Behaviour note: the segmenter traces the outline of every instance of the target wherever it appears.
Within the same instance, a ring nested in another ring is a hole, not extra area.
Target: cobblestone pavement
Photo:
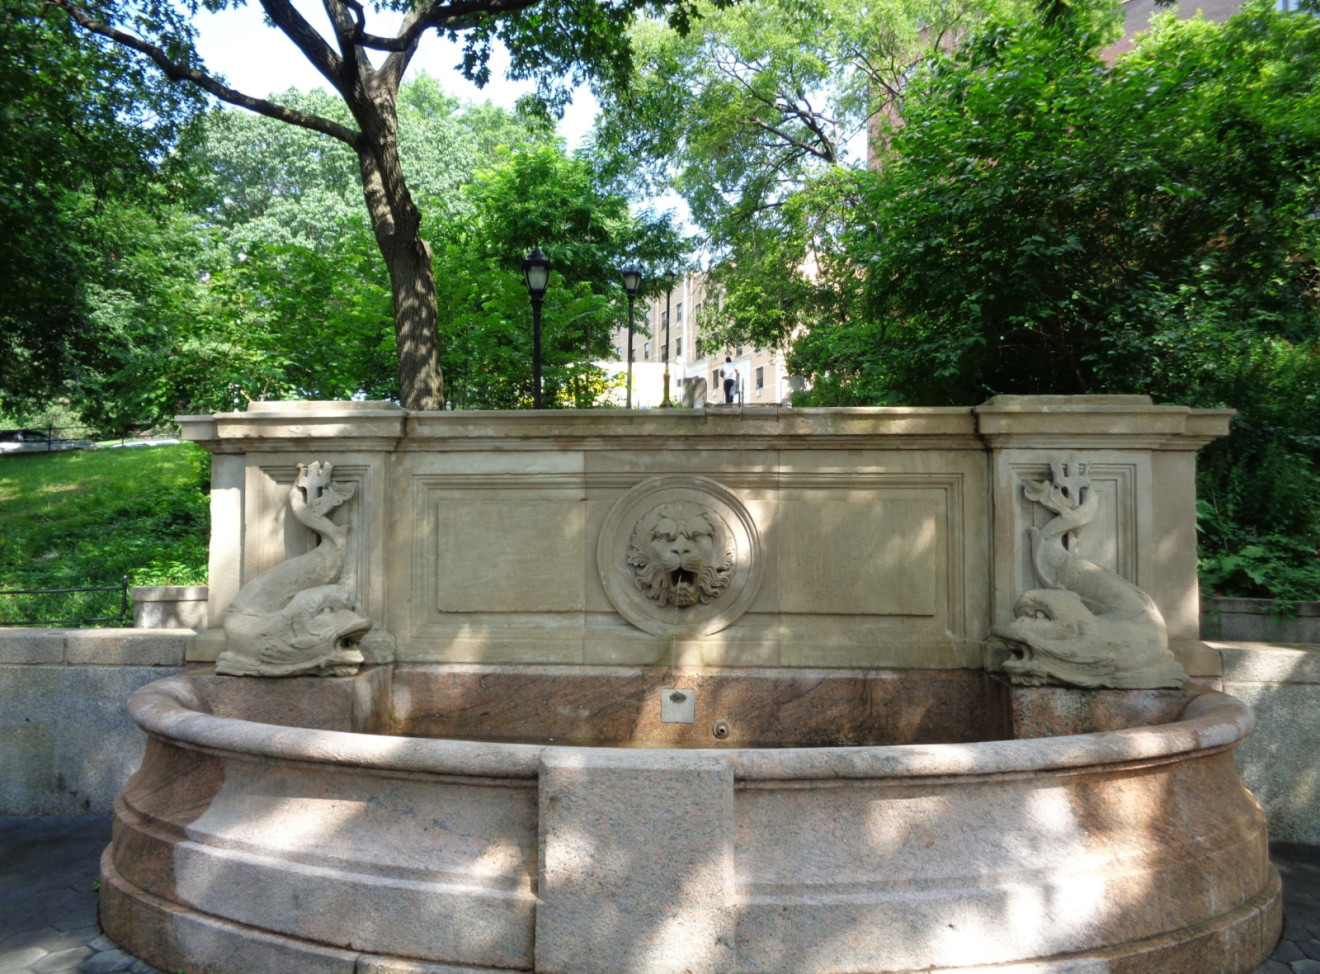
[[[0,818],[0,974],[164,974],[118,949],[98,928],[96,914],[96,890],[100,855],[110,838],[109,816]],[[1272,957],[1254,974],[1320,974],[1320,847],[1276,843],[1271,854],[1283,878],[1286,920],[1284,934]],[[1199,974],[1203,972],[1169,972],[1173,974]]]

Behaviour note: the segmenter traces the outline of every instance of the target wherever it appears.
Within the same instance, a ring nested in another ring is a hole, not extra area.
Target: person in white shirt
[[[732,404],[739,374],[737,367],[732,362],[731,357],[726,356],[726,360],[721,370],[725,400],[725,404]]]

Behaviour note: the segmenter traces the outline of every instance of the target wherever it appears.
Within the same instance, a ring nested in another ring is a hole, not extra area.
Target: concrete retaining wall
[[[109,812],[114,796],[140,762],[146,738],[127,716],[126,699],[136,688],[164,676],[182,672],[185,648],[193,630],[105,629],[0,629],[0,815],[62,815]]]
[[[54,815],[109,812],[115,794],[139,763],[145,738],[127,717],[126,700],[134,689],[158,678],[184,671],[185,647],[195,631],[142,629],[48,630],[0,629],[0,748],[4,771],[0,778],[0,815]],[[1259,727],[1236,751],[1244,782],[1267,809],[1273,840],[1320,844],[1320,768],[1313,757],[1320,752],[1320,644],[1301,646],[1220,642],[1207,645],[1223,659],[1222,689],[1254,707]]]
[[[1320,767],[1315,758],[1320,752],[1320,644],[1285,647],[1268,643],[1209,643],[1223,655],[1223,690],[1249,704],[1256,712],[1259,728],[1236,749],[1240,775],[1268,812],[1271,839],[1320,845]]]
[[[187,586],[135,586],[131,591],[134,607],[133,623],[135,627],[151,629],[201,629],[207,626],[208,586],[202,585]]]
[[[1201,627],[1201,638],[1226,641],[1278,644],[1320,644],[1320,602],[1303,602],[1296,605],[1294,614],[1287,616],[1277,613],[1273,600],[1238,598],[1213,598],[1204,600]]]

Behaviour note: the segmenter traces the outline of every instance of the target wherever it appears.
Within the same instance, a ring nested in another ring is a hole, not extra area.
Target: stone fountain
[[[183,418],[184,434],[213,453],[209,627],[193,641],[190,673],[142,688],[129,707],[150,740],[143,766],[117,799],[115,837],[103,860],[102,923],[115,941],[159,967],[193,972],[318,971],[371,974],[991,971],[1251,971],[1269,955],[1281,926],[1278,876],[1268,862],[1263,813],[1235,774],[1232,749],[1253,724],[1247,707],[1216,691],[1218,658],[1197,640],[1194,451],[1226,431],[1230,412],[1152,405],[1146,397],[998,398],[976,408],[414,414],[379,403],[257,403],[243,413]]]

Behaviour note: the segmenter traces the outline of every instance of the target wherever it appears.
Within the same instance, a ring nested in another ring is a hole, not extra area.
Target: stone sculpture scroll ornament
[[[333,464],[317,462],[301,465],[289,496],[293,517],[320,537],[320,543],[307,553],[290,558],[242,586],[225,615],[223,623],[228,648],[217,659],[216,670],[220,674],[260,676],[324,675],[329,676],[353,676],[364,659],[356,645],[373,624],[355,611],[353,595],[338,582],[346,560],[347,525],[334,524],[329,515],[354,495],[355,485],[332,482]]]
[[[1100,502],[1086,475],[1085,463],[1050,462],[1053,481],[1028,481],[1024,486],[1025,497],[1056,515],[1041,527],[1028,529],[1036,573],[1048,588],[1026,591],[1015,604],[1013,622],[993,630],[991,640],[1010,653],[1002,666],[1014,683],[1027,685],[1056,684],[1087,688],[1139,688],[1180,687],[1188,678],[1169,650],[1165,621],[1151,598],[1128,580],[1078,555],[1077,533],[1094,519]]]

